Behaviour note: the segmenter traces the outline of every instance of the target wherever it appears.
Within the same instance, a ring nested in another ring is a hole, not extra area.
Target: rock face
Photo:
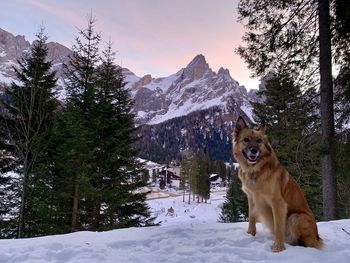
[[[231,77],[228,69],[220,68],[217,73],[211,69],[204,56],[200,54],[195,57],[188,65],[170,76],[161,78],[153,78],[150,74],[142,77],[137,76],[128,69],[122,67],[122,71],[134,101],[134,110],[137,125],[141,127],[138,134],[144,138],[139,141],[140,157],[151,160],[162,162],[166,162],[172,159],[180,159],[182,151],[188,148],[195,150],[205,150],[212,159],[230,160],[231,156],[231,135],[233,124],[240,114],[249,122],[251,118],[251,107],[249,101],[255,99],[256,91],[248,91]],[[0,82],[10,83],[14,78],[13,66],[17,64],[17,60],[21,58],[22,54],[30,50],[31,44],[22,36],[15,36],[10,33],[0,29]],[[62,64],[67,61],[69,55],[73,51],[58,43],[48,42],[48,57],[57,73],[58,85],[63,87],[63,79]],[[64,99],[64,88],[59,98]]]
[[[18,64],[17,62],[22,56],[24,54],[30,50],[32,44],[30,42],[26,41],[24,36],[15,36],[8,32],[0,28],[0,81],[5,83],[9,83],[16,78],[12,67]],[[72,51],[68,48],[58,43],[52,42],[47,42],[48,52],[48,58],[53,64],[53,69],[57,71],[58,83],[59,85],[63,85],[63,81],[62,63],[67,61],[69,55]]]

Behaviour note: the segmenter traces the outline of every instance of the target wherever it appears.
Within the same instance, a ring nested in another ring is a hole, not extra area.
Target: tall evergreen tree
[[[342,41],[333,41],[333,48],[331,44],[331,27],[342,28],[335,25],[340,18],[330,19],[330,0],[306,1],[301,0],[293,1],[277,1],[266,0],[262,1],[254,0],[245,1],[241,0],[238,9],[241,21],[246,21],[247,32],[243,39],[247,43],[247,47],[239,47],[238,52],[247,62],[249,66],[254,72],[256,76],[263,76],[272,71],[278,69],[289,73],[303,88],[316,87],[320,83],[320,91],[321,101],[320,105],[323,151],[322,166],[323,190],[324,218],[333,220],[336,216],[336,189],[334,169],[334,135],[333,88],[331,70],[332,48],[342,55],[345,47]],[[335,0],[336,3],[343,3],[343,0]]]
[[[147,179],[143,177],[144,172],[137,158],[137,152],[133,147],[136,140],[135,135],[135,131],[134,116],[131,112],[133,104],[127,89],[120,69],[114,63],[114,54],[109,43],[107,48],[104,52],[104,57],[101,65],[98,69],[98,78],[96,88],[96,107],[97,135],[95,156],[97,165],[95,183],[96,195],[94,199],[96,203],[94,221],[95,221],[95,230],[101,227],[110,229],[118,227],[142,226],[151,224],[152,220],[150,217],[149,209],[145,202],[146,193],[138,193],[138,189],[147,185]]]
[[[51,145],[52,153],[52,162],[51,173],[55,175],[52,182],[54,211],[53,230],[56,233],[66,233],[72,231],[82,230],[86,229],[85,204],[87,197],[87,193],[92,191],[91,184],[91,173],[93,162],[93,149],[91,149],[92,141],[91,143],[90,133],[86,128],[85,123],[80,114],[72,102],[68,102],[64,109],[58,114],[54,129],[54,138]]]
[[[253,103],[253,112],[257,122],[263,120],[267,121],[268,127],[267,131],[271,145],[272,145],[281,163],[301,185],[311,206],[318,217],[322,214],[320,208],[321,190],[320,186],[321,182],[318,165],[320,161],[318,143],[320,137],[318,131],[317,102],[315,98],[315,93],[309,90],[303,95],[301,90],[287,74],[272,74],[266,82],[265,89],[259,92],[260,102]]]
[[[248,219],[248,202],[245,194],[241,189],[241,182],[237,175],[237,169],[235,171],[226,194],[225,200],[223,204],[219,220],[220,222],[227,223],[245,221]]]
[[[54,117],[54,113],[58,105],[53,90],[56,84],[55,72],[51,68],[52,64],[47,59],[46,37],[42,28],[37,35],[29,54],[25,54],[22,59],[18,61],[19,66],[14,68],[18,82],[13,82],[11,86],[7,89],[5,98],[2,102],[5,108],[2,112],[1,117],[2,126],[1,135],[3,155],[13,157],[11,167],[20,175],[19,196],[20,203],[19,205],[17,237],[32,236],[31,229],[32,223],[34,223],[36,216],[33,200],[41,195],[47,189],[37,189],[40,178],[39,164],[45,161],[47,153],[47,147],[50,140]],[[5,166],[9,164],[4,158],[2,161]]]
[[[180,164],[181,168],[180,175],[181,173],[180,182],[180,189],[184,190],[183,191],[183,202],[185,202],[185,193],[187,190],[189,195],[188,202],[189,204],[190,202],[190,188],[189,183],[191,168],[191,155],[193,154],[191,151],[187,150],[182,155],[182,159]]]
[[[200,152],[197,157],[198,161],[198,189],[198,202],[200,197],[201,199],[202,203],[204,199],[205,203],[210,197],[210,160],[208,156],[203,152]]]
[[[138,190],[147,185],[144,175],[144,170],[136,157],[138,152],[134,149],[134,144],[137,139],[135,135],[134,115],[131,113],[132,101],[125,85],[121,71],[113,62],[114,56],[110,43],[101,56],[99,49],[100,35],[95,33],[95,20],[90,16],[87,29],[80,31],[69,62],[65,67],[67,78],[66,85],[68,93],[67,106],[58,122],[56,131],[57,135],[55,163],[55,171],[60,175],[56,182],[58,192],[64,195],[70,202],[69,207],[58,200],[59,207],[63,211],[70,210],[71,220],[71,231],[83,229],[100,230],[111,229],[120,227],[143,226],[153,224],[149,209],[145,202],[146,194]],[[62,141],[65,135],[69,135],[69,140]]]
[[[101,40],[101,34],[95,32],[95,20],[91,14],[88,20],[87,28],[79,31],[72,48],[73,52],[69,58],[69,62],[64,65],[66,80],[65,84],[67,93],[68,114],[72,114],[81,127],[75,127],[84,130],[85,140],[78,142],[80,135],[75,135],[74,142],[66,147],[68,147],[67,151],[73,154],[72,158],[81,160],[80,167],[80,175],[75,176],[74,186],[71,193],[72,198],[71,225],[72,232],[77,228],[79,219],[86,228],[91,228],[94,220],[94,206],[93,201],[96,196],[93,183],[96,177],[96,163],[93,155],[97,148],[95,144],[97,125],[95,113],[96,113],[96,87],[97,83],[98,65],[100,61],[99,45]],[[74,150],[76,146],[88,149],[88,152],[82,153]],[[89,185],[90,187],[81,188],[82,185]],[[73,167],[68,169],[74,169]]]

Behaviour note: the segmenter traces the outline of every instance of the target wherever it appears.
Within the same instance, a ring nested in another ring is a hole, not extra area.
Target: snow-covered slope
[[[225,191],[211,192],[211,198],[207,204],[192,202],[190,205],[182,202],[182,196],[165,198],[147,201],[154,213],[158,213],[158,220],[162,221],[162,225],[158,227],[122,229],[104,232],[79,232],[71,234],[14,240],[0,240],[0,263],[54,263],[97,263],[101,262],[110,263],[169,263],[174,262],[213,263],[217,262],[224,263],[232,262],[237,263],[265,262],[302,263],[328,263],[332,262],[341,263],[349,262],[350,254],[350,220],[343,220],[318,223],[319,232],[325,243],[325,248],[321,251],[312,248],[294,247],[286,244],[286,250],[279,253],[272,253],[271,248],[273,241],[273,236],[258,223],[257,228],[257,235],[253,237],[246,233],[248,223],[239,223],[225,224],[216,222],[221,211],[219,208],[224,199]],[[166,215],[167,210],[170,206],[174,208],[174,216]]]
[[[286,250],[280,253],[271,253],[272,236],[259,225],[257,234],[254,238],[246,233],[247,223],[225,224],[218,223],[177,225],[164,227],[132,228],[99,233],[87,232],[80,232],[71,234],[19,240],[0,240],[0,262],[16,262],[37,263],[60,262],[88,263],[109,262],[113,263],[138,262],[142,263],[169,262],[176,262],[181,263],[186,262],[211,263],[218,262],[223,263],[230,262],[243,263],[254,262],[315,263],[328,263],[332,262],[341,263],[349,262],[350,254],[350,236],[341,229],[350,230],[350,219],[330,222],[322,222],[317,225],[326,245],[323,251],[310,248],[286,246]]]

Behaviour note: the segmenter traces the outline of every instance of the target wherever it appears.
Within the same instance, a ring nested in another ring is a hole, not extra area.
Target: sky
[[[259,80],[250,77],[252,73],[242,59],[235,53],[235,49],[242,43],[241,39],[244,33],[244,26],[237,21],[236,5],[238,0],[0,0],[0,28],[10,32],[15,35],[25,35],[27,40],[32,41],[40,28],[43,24],[50,41],[58,42],[70,48],[79,29],[84,29],[87,25],[87,19],[91,12],[96,19],[96,31],[102,33],[103,44],[111,40],[116,54],[116,63],[129,69],[140,77],[150,73],[153,77],[166,77],[176,72],[187,65],[197,54],[203,54],[211,68],[216,72],[221,67],[229,69],[231,76],[248,89],[258,88]]]

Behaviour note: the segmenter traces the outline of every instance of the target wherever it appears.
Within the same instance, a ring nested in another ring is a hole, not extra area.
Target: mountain
[[[231,134],[233,125],[238,116],[242,116],[249,122],[251,118],[251,109],[249,101],[255,97],[255,90],[249,92],[235,80],[231,76],[227,69],[221,68],[215,73],[211,68],[202,54],[196,56],[188,65],[170,76],[159,78],[155,78],[150,75],[139,77],[128,69],[122,67],[122,72],[127,82],[127,87],[130,91],[134,100],[134,110],[137,125],[140,126],[139,135],[144,138],[139,141],[140,157],[161,162],[168,162],[174,159],[180,159],[182,150],[190,148],[196,151],[203,150],[207,152],[212,159],[230,160],[231,156]],[[31,44],[22,36],[16,36],[0,28],[0,82],[9,83],[14,79],[13,67],[23,54],[30,50]],[[48,57],[53,63],[53,68],[57,71],[58,85],[63,88],[62,63],[66,62],[68,56],[72,51],[59,43],[48,42]],[[58,99],[64,99],[65,93],[62,88]]]
[[[0,28],[0,81],[6,83],[11,83],[15,77],[14,70],[11,68],[17,64],[17,60],[21,58],[23,54],[29,51],[31,47],[31,43],[25,40],[25,37],[20,35],[16,36]],[[58,43],[54,42],[47,43],[48,49],[48,58],[53,64],[53,69],[57,71],[57,75],[59,79],[59,84],[64,84],[61,82],[63,77],[62,68],[62,63],[67,61],[67,57],[72,51],[68,48]]]
[[[230,76],[228,69],[220,68],[216,73],[210,68],[203,55],[197,55],[186,67],[165,78],[153,78],[149,75],[139,78],[127,71],[126,78],[129,82],[128,86],[135,100],[134,111],[136,115],[137,123],[142,126],[139,135],[143,138],[138,146],[141,150],[141,157],[160,162],[169,162],[173,159],[180,159],[183,150],[190,148],[196,151],[204,150],[212,159],[219,159],[229,161],[231,157],[231,135],[234,123],[239,116],[243,116],[247,121],[251,121],[251,107],[249,101],[255,99],[256,91],[249,92]]]
[[[130,79],[129,87],[135,99],[135,111],[137,119],[139,123],[152,125],[161,123],[170,119],[187,115],[192,112],[209,108],[215,106],[226,106],[232,96],[240,107],[246,105],[248,97],[246,89],[231,77],[228,69],[220,68],[217,73],[211,70],[203,55],[197,55],[186,67],[167,77],[163,78],[152,78],[150,74],[140,78],[131,78],[132,74],[128,74],[127,80]]]

